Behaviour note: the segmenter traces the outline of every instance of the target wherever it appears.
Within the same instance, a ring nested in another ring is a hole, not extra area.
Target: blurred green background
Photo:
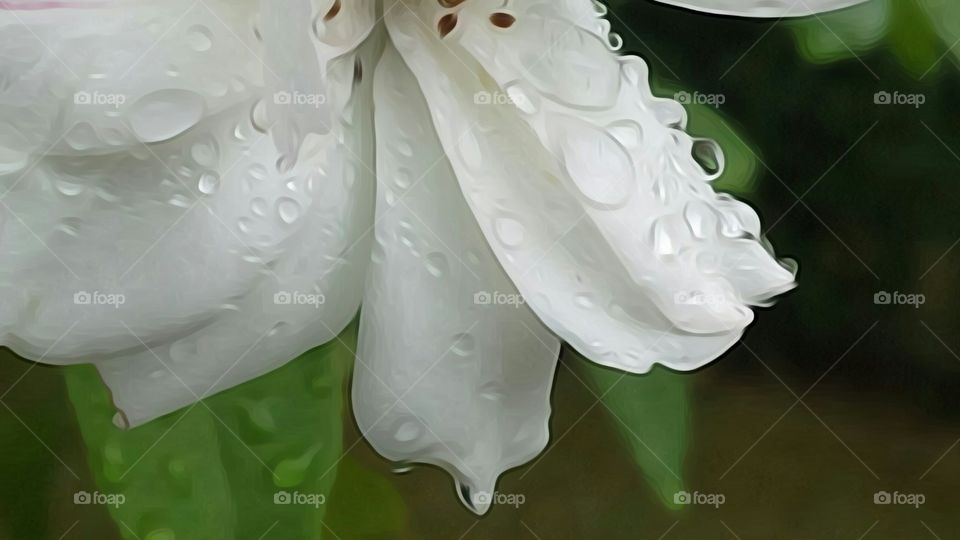
[[[960,403],[960,322],[955,314],[960,260],[960,98],[960,4],[945,0],[876,0],[858,8],[797,21],[754,21],[708,16],[636,0],[613,1],[609,20],[624,40],[624,49],[648,60],[659,96],[688,95],[689,132],[720,141],[728,164],[717,185],[755,205],[779,254],[800,262],[799,287],[770,310],[762,310],[741,344],[708,368],[683,376],[660,370],[646,377],[627,377],[592,366],[565,350],[554,389],[550,447],[537,460],[502,477],[498,492],[522,496],[523,505],[500,504],[480,520],[461,506],[448,475],[429,466],[395,472],[360,439],[346,403],[354,331],[274,373],[125,434],[111,428],[107,397],[93,370],[82,367],[63,370],[28,363],[0,352],[0,539],[417,538],[948,538],[960,535]],[[322,508],[272,505],[277,490],[326,493]],[[76,492],[124,493],[127,502],[118,508],[73,503]],[[925,295],[919,307],[874,303],[881,291]],[[721,506],[674,504],[674,492],[723,495]],[[924,495],[922,506],[874,504],[877,492]]]

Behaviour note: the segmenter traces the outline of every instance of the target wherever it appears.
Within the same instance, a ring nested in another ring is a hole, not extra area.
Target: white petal
[[[497,477],[506,470],[524,463],[541,451],[548,441],[549,396],[560,343],[526,306],[509,302],[520,298],[487,245],[466,204],[439,143],[416,80],[391,46],[378,66],[375,86],[378,176],[377,221],[372,270],[362,314],[359,357],[354,376],[354,409],[360,428],[376,450],[391,460],[429,463],[443,467],[456,478],[463,501],[480,515],[487,510]]]
[[[0,146],[19,152],[47,152],[54,155],[89,155],[171,138],[195,126],[202,116],[217,114],[250,99],[263,82],[264,67],[257,59],[261,49],[253,31],[257,4],[249,0],[199,2],[172,0],[165,2],[88,2],[79,8],[0,10]]]
[[[282,154],[288,159],[293,158],[299,143],[308,133],[328,133],[333,126],[330,106],[341,97],[330,93],[337,91],[338,87],[327,83],[329,65],[324,60],[337,58],[355,49],[371,32],[375,19],[375,0],[352,0],[344,4],[339,0],[287,0],[279,10],[275,2],[261,1],[259,27],[264,43],[264,59],[268,72],[265,76],[271,99],[267,101],[270,118],[275,119],[277,144]]]
[[[677,103],[651,97],[645,65],[637,58],[617,58],[606,45],[607,22],[598,20],[588,0],[568,0],[559,3],[527,2],[506,14],[495,1],[469,3],[459,12],[457,27],[441,40],[439,34],[416,20],[436,21],[441,15],[433,2],[421,2],[416,12],[397,7],[386,16],[391,36],[423,88],[439,135],[469,204],[500,262],[536,313],[557,334],[595,362],[643,373],[657,362],[676,369],[693,369],[725,352],[754,317],[749,308],[793,286],[793,273],[779,265],[758,241],[759,219],[748,206],[712,192],[708,175],[691,156],[695,142],[681,130],[686,115]]]
[[[841,9],[862,3],[868,0],[655,0],[663,3],[708,13],[763,18],[774,18],[806,16]]]
[[[373,177],[368,165],[373,162],[371,81],[354,82],[363,65],[373,66],[380,47],[373,39],[358,52],[331,62],[326,80],[338,98],[330,106],[337,120],[329,134],[307,136],[291,169],[284,172],[273,136],[263,132],[268,122],[262,101],[251,98],[216,115],[207,115],[175,139],[92,156],[36,156],[34,167],[0,175],[0,264],[0,342],[28,358],[54,364],[94,361],[111,390],[125,426],[138,424],[269,371],[335,336],[354,317],[361,297],[372,219]]]

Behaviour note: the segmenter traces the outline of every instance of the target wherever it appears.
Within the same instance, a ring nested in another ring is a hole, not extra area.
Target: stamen
[[[332,19],[338,15],[341,9],[341,0],[335,0],[333,4],[330,9],[324,17],[324,21],[328,21]]]
[[[456,13],[452,13],[445,15],[439,20],[438,24],[438,28],[441,38],[445,37],[447,35],[454,30],[457,24],[458,20]]]
[[[507,13],[501,12],[497,12],[490,15],[490,20],[492,24],[500,28],[504,28],[505,29],[511,27],[516,21],[515,17]]]

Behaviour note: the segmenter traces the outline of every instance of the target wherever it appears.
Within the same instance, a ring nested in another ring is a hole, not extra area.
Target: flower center
[[[439,19],[437,23],[438,32],[441,38],[445,38],[449,34],[456,28],[459,18],[459,7],[467,1],[465,0],[438,0],[438,4],[445,10],[455,10],[444,14]],[[489,17],[490,22],[495,26],[502,29],[510,28],[515,23],[516,18],[509,13],[501,11],[495,11]]]

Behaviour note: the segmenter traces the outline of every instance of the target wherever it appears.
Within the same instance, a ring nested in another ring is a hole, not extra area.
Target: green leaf
[[[950,48],[946,52],[951,53],[956,64],[960,58],[960,48],[957,48],[957,44],[960,40],[960,4],[954,0],[919,0],[920,6],[929,18],[929,24],[923,27],[932,27],[942,40],[943,49]],[[939,63],[935,65],[931,63],[926,69],[933,70],[940,67]],[[934,59],[935,63],[943,60],[939,53]]]
[[[336,462],[342,451],[342,424],[345,379],[352,354],[338,341],[305,354],[284,367],[187,408],[126,432],[113,426],[111,419],[114,412],[107,390],[92,366],[76,366],[66,369],[67,386],[88,451],[89,462],[101,493],[123,503],[108,507],[124,538],[147,540],[256,538],[268,532],[273,538],[319,538],[325,529],[323,515],[336,475]],[[355,343],[355,328],[346,332],[343,338]]]
[[[0,432],[2,436],[0,451],[0,538],[30,538],[59,536],[63,531],[54,532],[51,527],[51,512],[55,505],[51,493],[56,487],[74,479],[54,453],[71,463],[67,456],[64,441],[69,436],[71,420],[61,412],[67,405],[60,377],[51,373],[51,369],[19,359],[8,349],[0,348],[0,395],[4,396],[0,410]]]
[[[787,21],[788,26],[792,30],[797,49],[801,56],[810,63],[823,64],[854,58],[879,44],[886,35],[891,22],[893,8],[890,0],[872,0],[850,8],[818,15],[814,17],[806,17]]]
[[[689,411],[689,376],[657,366],[648,374],[638,375],[617,371],[597,365],[581,357],[581,361],[577,363],[580,371],[606,407],[613,425],[618,431],[642,474],[669,508],[678,509],[682,507],[674,503],[674,494],[685,489],[683,479],[683,464],[687,448],[690,428]]]
[[[893,53],[908,72],[915,77],[922,77],[935,67],[939,57],[941,56],[939,39],[932,25],[931,20],[923,10],[916,2],[897,1],[893,3],[890,32],[888,40]]]

